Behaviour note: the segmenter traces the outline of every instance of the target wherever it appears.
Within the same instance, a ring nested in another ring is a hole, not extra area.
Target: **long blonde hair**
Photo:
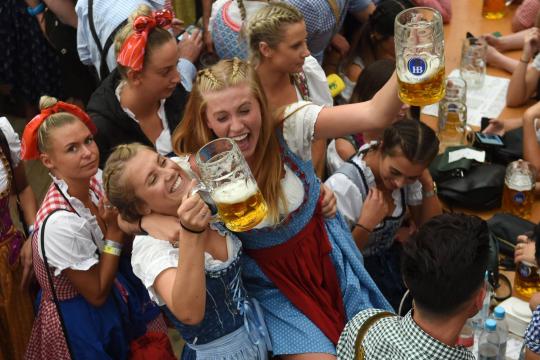
[[[261,61],[261,55],[259,49],[259,44],[263,42],[267,43],[271,48],[276,48],[278,44],[284,39],[283,26],[293,24],[304,21],[303,15],[293,6],[287,3],[273,2],[258,11],[247,23],[243,29],[244,35],[248,41],[249,53],[250,62],[256,67]]]
[[[129,16],[127,23],[117,32],[114,39],[115,53],[117,56],[124,43],[130,35],[134,33],[133,24],[136,18],[140,16],[149,16],[152,14],[152,10],[148,5],[142,4]],[[169,31],[159,27],[155,27],[149,32],[144,55],[143,68],[155,50],[174,38]],[[129,69],[121,64],[117,64],[118,71],[123,79],[127,79],[127,73]]]
[[[285,206],[286,202],[280,184],[283,165],[278,138],[275,133],[274,119],[268,108],[267,100],[257,75],[253,68],[247,63],[235,58],[230,60],[223,60],[211,67],[200,71],[194,85],[181,122],[172,135],[172,139],[174,150],[177,154],[193,153],[210,141],[216,138],[215,134],[207,127],[206,102],[204,94],[211,91],[221,91],[235,86],[248,85],[252,93],[260,105],[262,124],[255,151],[250,166],[260,189],[268,205],[270,218],[276,224],[279,220],[279,201]]]

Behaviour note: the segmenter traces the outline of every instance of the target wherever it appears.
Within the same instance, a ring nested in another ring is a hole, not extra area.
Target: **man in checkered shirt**
[[[537,292],[529,302],[533,314],[524,337],[524,343],[526,350],[525,359],[530,360],[536,360],[540,359],[540,309],[538,294]],[[536,264],[540,264],[540,236],[538,235],[540,232],[540,224],[534,229],[535,247],[535,253],[534,255]]]
[[[487,268],[489,245],[488,229],[485,222],[477,217],[460,214],[443,214],[432,219],[422,226],[419,231],[404,247],[402,263],[403,276],[414,302],[413,310],[403,317],[393,315],[377,320],[368,328],[362,329],[365,334],[361,342],[365,352],[365,359],[408,359],[421,360],[446,359],[450,360],[475,359],[474,355],[466,349],[455,344],[461,329],[468,318],[472,317],[481,309],[485,293],[484,274]],[[339,340],[337,348],[338,359],[354,359],[357,335],[363,323],[382,310],[368,309],[356,315],[346,326]]]

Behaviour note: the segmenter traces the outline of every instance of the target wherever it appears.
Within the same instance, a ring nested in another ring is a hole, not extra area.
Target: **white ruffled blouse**
[[[68,186],[66,182],[51,175],[54,183],[57,184],[60,190],[66,197],[73,208],[79,215],[72,212],[64,211],[58,211],[49,216],[45,229],[45,250],[49,265],[55,268],[54,275],[57,276],[65,269],[70,269],[83,271],[87,270],[100,261],[96,250],[102,251],[104,243],[103,234],[95,216],[91,212],[80,200],[69,195],[68,190]],[[99,200],[94,193],[90,190],[90,196],[93,203],[97,206]],[[39,256],[42,257],[41,242],[38,241]],[[101,170],[97,170],[96,178],[101,180]],[[38,235],[40,237],[44,227],[40,227]]]
[[[0,131],[2,131],[7,141],[10,151],[11,159],[14,167],[17,167],[21,159],[21,145],[19,137],[15,131],[6,117],[0,117]],[[2,162],[0,162],[0,193],[4,192],[8,186],[8,170],[4,167]]]

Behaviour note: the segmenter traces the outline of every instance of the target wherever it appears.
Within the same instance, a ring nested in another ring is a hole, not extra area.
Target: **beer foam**
[[[258,189],[256,184],[252,181],[241,180],[237,180],[223,185],[213,191],[212,197],[216,203],[223,204],[235,204],[246,200],[250,197],[257,193]]]
[[[514,190],[517,191],[529,191],[534,187],[534,183],[531,180],[530,176],[529,176],[525,174],[514,174],[514,175],[509,178],[511,179],[506,179],[505,183],[509,188]]]

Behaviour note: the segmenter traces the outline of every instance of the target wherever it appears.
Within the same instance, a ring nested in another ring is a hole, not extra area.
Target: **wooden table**
[[[511,20],[516,6],[509,7],[506,16],[499,20],[486,20],[481,16],[482,0],[452,0],[452,9],[453,15],[451,23],[444,26],[445,50],[445,63],[447,76],[454,69],[459,68],[462,44],[467,32],[469,32],[476,36],[491,33],[498,31],[504,35],[512,33],[511,28]],[[526,107],[520,107],[518,108],[505,108],[500,117],[502,119],[516,117],[520,117]],[[510,78],[510,74],[502,70],[488,67],[487,73],[490,75]],[[430,125],[436,126],[435,122],[437,118],[423,115],[423,119]],[[518,59],[522,51],[512,51],[505,54]]]
[[[452,11],[453,13],[451,23],[444,26],[445,50],[445,66],[447,75],[454,69],[459,68],[462,43],[467,31],[476,36],[491,33],[498,31],[504,35],[512,33],[511,28],[511,20],[516,8],[515,5],[509,7],[506,16],[499,20],[486,20],[481,16],[482,0],[452,0]],[[521,117],[527,106],[515,108],[505,108],[499,118],[503,119]],[[533,206],[532,216],[530,220],[537,223],[540,222],[540,201],[536,200]],[[488,67],[487,73],[490,75],[510,78],[510,74],[502,70]],[[475,214],[485,219],[490,218],[499,209],[487,211],[475,212],[468,210],[462,210],[465,212]],[[422,120],[435,129],[437,126],[437,121],[436,117],[426,115],[422,115]],[[512,51],[505,54],[514,58],[518,59],[522,51]]]

